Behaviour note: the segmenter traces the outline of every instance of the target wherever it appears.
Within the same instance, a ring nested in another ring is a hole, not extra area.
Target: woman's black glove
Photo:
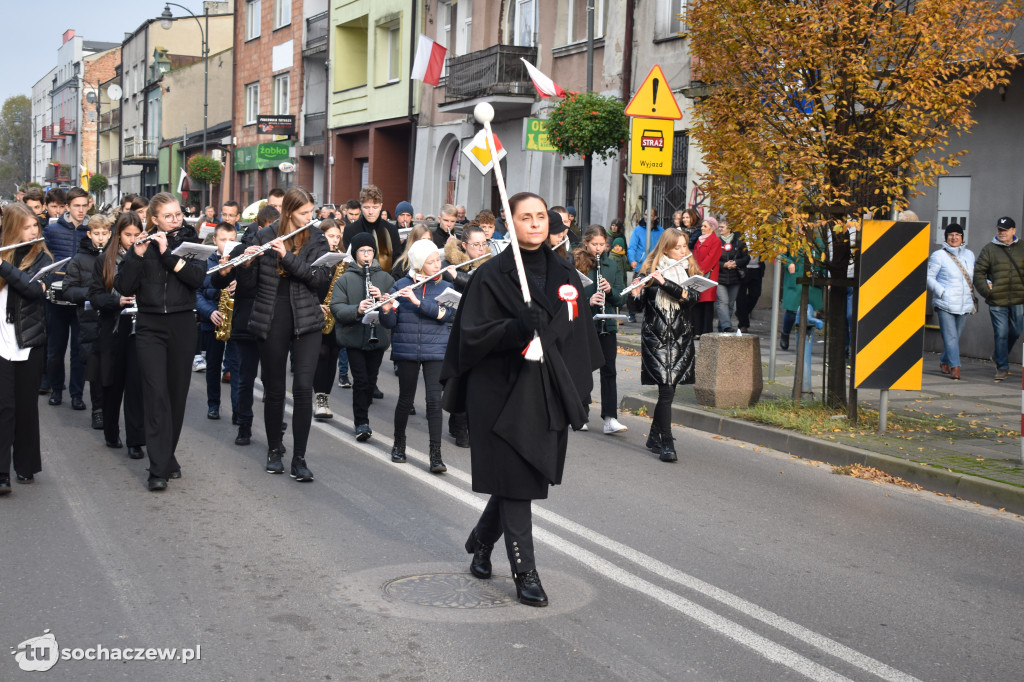
[[[535,304],[532,303],[527,306],[520,309],[518,313],[518,321],[523,329],[525,336],[532,337],[534,332],[540,333],[547,325],[548,321],[548,316],[545,311]]]

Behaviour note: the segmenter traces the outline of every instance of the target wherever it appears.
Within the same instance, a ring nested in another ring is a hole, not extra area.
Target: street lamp
[[[165,30],[170,30],[173,24],[173,16],[170,9],[171,5],[182,9],[194,18],[199,26],[202,40],[202,56],[204,63],[204,91],[202,148],[204,157],[207,153],[208,105],[208,58],[209,54],[208,29],[209,8],[204,2],[204,12],[205,28],[196,15],[185,6],[172,2],[166,2],[164,10],[160,16],[160,26]],[[206,194],[206,183],[203,183],[200,212],[207,203]]]

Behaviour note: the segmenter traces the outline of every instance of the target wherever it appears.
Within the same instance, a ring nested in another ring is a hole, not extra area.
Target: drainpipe
[[[622,83],[622,100],[627,103],[631,96],[631,77],[632,73],[634,12],[635,0],[626,0],[625,15],[625,34],[623,52]],[[620,163],[618,183],[618,199],[617,216],[625,219],[625,201],[626,183],[625,172],[629,167],[628,158],[629,148],[627,144],[620,156]]]
[[[408,75],[408,118],[410,127],[409,140],[407,182],[406,201],[411,199],[413,187],[415,163],[416,139],[416,134],[418,123],[418,116],[414,111],[414,86],[412,77]],[[418,46],[418,0],[411,0],[412,8],[410,26],[410,53],[409,57],[410,63],[408,74],[411,74],[413,62]]]

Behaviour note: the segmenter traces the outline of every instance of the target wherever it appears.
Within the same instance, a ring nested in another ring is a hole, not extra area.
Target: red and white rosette
[[[570,284],[566,284],[559,287],[558,294],[560,300],[567,302],[568,306],[568,314],[570,323],[578,316],[578,307],[577,303],[578,295],[578,290]]]

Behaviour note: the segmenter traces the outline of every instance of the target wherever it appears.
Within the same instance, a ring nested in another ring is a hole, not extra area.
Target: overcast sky
[[[163,0],[104,0],[94,3],[84,3],[79,0],[52,0],[42,3],[27,2],[23,0],[4,1],[3,19],[7,29],[4,40],[0,41],[0,64],[6,65],[0,81],[0,104],[11,96],[22,94],[30,98],[32,86],[56,65],[57,51],[62,43],[62,35],[68,29],[72,29],[85,40],[115,43],[122,43],[125,32],[134,32],[146,19],[159,17],[165,6]],[[202,0],[179,0],[178,4],[188,7],[195,14],[202,15]],[[188,16],[183,10],[172,6],[171,10],[177,16]]]

